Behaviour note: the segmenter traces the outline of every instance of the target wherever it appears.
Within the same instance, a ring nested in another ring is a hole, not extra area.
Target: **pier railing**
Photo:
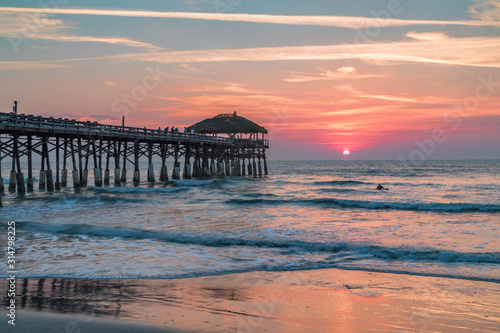
[[[103,124],[97,122],[83,121],[79,121],[68,119],[9,113],[0,113],[0,131],[13,134],[19,133],[36,135],[55,134],[73,136],[93,136],[107,138],[113,138],[120,137],[121,139],[136,140],[145,140],[162,141],[166,140],[171,141],[179,140],[187,142],[233,145],[233,139],[219,136],[212,136],[180,132],[176,132],[153,129]]]
[[[263,139],[253,139],[247,138],[249,139],[234,139],[233,144],[238,147],[241,148],[252,148],[259,147],[268,148],[269,146],[269,140]]]
[[[174,141],[179,140],[188,143],[205,143],[209,144],[236,145],[240,147],[242,144],[247,147],[258,147],[269,148],[269,141],[264,139],[251,139],[239,140],[232,138],[210,135],[191,133],[166,131],[162,130],[104,124],[96,122],[84,121],[79,121],[72,119],[36,116],[32,115],[9,113],[0,113],[0,128],[1,132],[12,134],[37,135],[52,134],[56,134],[64,136],[94,136],[104,138],[118,138],[132,141],[137,139],[141,141],[147,140],[151,140],[155,142],[162,141]]]

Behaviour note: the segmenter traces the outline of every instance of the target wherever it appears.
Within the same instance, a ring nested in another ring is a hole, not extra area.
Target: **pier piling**
[[[16,171],[12,170],[11,170],[10,174],[9,185],[9,191],[12,192],[16,190]]]
[[[2,157],[2,149],[1,140],[0,142],[0,194],[4,193],[4,180],[2,176],[2,163],[1,165]]]
[[[40,170],[39,175],[39,190],[45,190],[46,186],[46,171],[44,170]]]
[[[27,140],[27,148],[28,168],[27,188],[28,193],[29,192],[33,192],[33,186],[34,180],[33,182],[32,167],[32,148],[33,150],[32,143],[32,137],[28,135]]]
[[[148,160],[149,164],[148,165],[148,169],[147,178],[148,182],[153,183],[155,182],[154,168],[153,161],[153,147],[152,143],[148,143]]]
[[[23,173],[16,173],[16,179],[17,183],[18,193],[25,193],[25,190],[24,177]]]
[[[110,155],[111,149],[110,151],[109,143],[108,146],[106,150],[106,168],[104,174],[104,185],[109,185],[110,183],[110,169],[109,171],[110,163]],[[101,152],[102,154],[102,150],[101,148]]]
[[[198,153],[194,160],[193,167],[193,171],[192,176],[196,178],[199,178],[200,176],[200,163]]]
[[[186,179],[191,179],[192,177],[191,165],[190,163],[186,163],[184,167],[183,178]]]
[[[73,184],[74,188],[80,187],[80,182],[78,169],[77,171],[76,169],[72,171]]]
[[[121,181],[122,183],[126,183],[127,176],[127,172],[126,165],[128,153],[127,148],[127,143],[126,140],[123,144],[123,161],[122,166]]]
[[[62,168],[61,175],[61,187],[67,187],[67,179],[68,171],[65,167],[63,170]]]
[[[64,140],[63,151],[63,167],[61,177],[61,187],[67,187],[67,177],[68,173],[67,166],[67,154],[68,156],[67,147],[67,143],[68,145],[67,139]]]
[[[121,185],[121,181],[120,170],[121,172],[120,168],[115,168],[114,171],[114,184],[116,187],[120,187]]]
[[[174,148],[174,166],[172,175],[172,179],[180,179],[180,162],[178,161],[179,159],[179,147],[178,143],[177,143]]]
[[[109,185],[110,183],[110,170],[108,169],[107,168],[104,172],[104,185]]]
[[[134,167],[133,180],[133,184],[134,186],[138,186],[140,181],[139,162],[139,144],[138,140],[136,140],[134,146]]]
[[[49,192],[53,192],[55,188],[54,186],[52,170],[48,169],[50,170],[46,170],[46,179],[47,191]]]
[[[150,163],[149,164],[147,178],[148,178],[148,182],[155,183],[154,166],[152,162]]]
[[[172,178],[175,179],[180,179],[180,161],[179,163],[178,161],[174,163],[174,168]]]
[[[97,167],[98,168],[94,168],[94,182],[96,187],[101,187],[102,185],[102,171],[101,169]]]
[[[168,175],[167,168],[165,164],[164,163],[161,167],[159,180],[162,181],[168,181]]]
[[[56,137],[56,144],[55,148],[56,152],[56,180],[54,184],[55,188],[55,190],[60,190],[61,188],[59,165],[59,158],[60,160],[59,153],[59,137]]]
[[[225,166],[224,168],[224,163],[221,159],[219,162],[218,160],[217,167],[217,177],[221,178],[224,177],[224,172]]]
[[[70,142],[70,146],[72,161],[73,170],[72,171],[73,187],[76,188],[80,186],[79,174],[77,168],[76,160],[73,142],[71,138]]]
[[[226,161],[225,166],[225,172],[226,176],[231,176],[231,163],[228,159],[228,161]]]
[[[140,174],[139,170],[135,170],[137,171],[134,171],[133,178],[133,185],[135,186],[139,186],[140,180]]]
[[[100,145],[99,150],[99,154],[97,153],[97,149],[95,139],[92,139],[92,154],[94,165],[94,183],[95,187],[102,187],[102,165],[100,155],[101,157],[102,147],[102,142]]]
[[[126,183],[127,181],[127,168],[126,170],[125,168],[121,170],[121,176],[120,180],[122,183]]]
[[[84,169],[83,172],[83,176],[81,180],[81,187],[87,187],[88,183],[88,169]]]

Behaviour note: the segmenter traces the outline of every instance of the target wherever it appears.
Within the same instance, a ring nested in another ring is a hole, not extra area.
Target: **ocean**
[[[500,161],[428,161],[415,166],[393,161],[269,161],[270,176],[260,178],[243,177],[203,180],[177,180],[151,185],[145,181],[146,164],[141,169],[142,184],[133,188],[130,179],[126,187],[89,187],[76,191],[71,187],[50,193],[36,190],[23,196],[5,191],[0,215],[7,235],[7,221],[16,221],[16,254],[17,276],[29,278],[50,277],[115,279],[166,279],[258,271],[284,271],[332,268],[486,281],[500,283]],[[379,182],[390,189],[380,191],[375,189]],[[6,262],[6,253],[2,250],[0,257]],[[89,171],[89,186],[94,183]]]

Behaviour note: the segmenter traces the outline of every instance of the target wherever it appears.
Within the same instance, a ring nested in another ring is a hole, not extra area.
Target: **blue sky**
[[[389,159],[422,157],[421,143],[434,139],[435,149],[422,159],[473,158],[500,158],[500,69],[500,4],[493,0],[398,1],[394,0],[317,1],[203,0],[167,1],[98,1],[54,0],[52,2],[36,1],[3,1],[0,10],[0,97],[2,110],[10,110],[13,99],[19,100],[20,110],[27,113],[100,120],[115,124],[124,114],[130,126],[187,126],[204,118],[235,110],[269,129],[272,146],[269,157],[277,159]],[[442,130],[446,139],[436,143],[432,132]],[[352,152],[348,157],[341,155],[346,148]]]

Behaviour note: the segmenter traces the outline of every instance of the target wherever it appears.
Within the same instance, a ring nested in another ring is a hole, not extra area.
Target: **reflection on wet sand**
[[[112,281],[74,279],[51,279],[41,278],[39,279],[22,279],[20,285],[16,286],[21,292],[17,294],[20,299],[20,305],[22,309],[28,309],[40,311],[48,311],[57,313],[74,314],[92,314],[98,316],[107,316],[120,317],[121,302],[131,297],[134,292],[133,288],[126,288],[121,283]],[[2,304],[7,304],[9,300],[6,293],[3,294]],[[8,287],[5,284],[2,289]]]
[[[220,300],[241,301],[247,300],[242,290],[226,287],[196,286],[188,286],[165,280],[100,280],[53,278],[41,278],[39,279],[18,279],[16,289],[20,291],[17,295],[21,310],[22,309],[65,314],[69,314],[131,320],[143,322],[144,318],[148,318],[156,324],[174,323],[174,316],[168,316],[169,312],[174,313],[180,309],[198,309],[212,313],[219,313],[221,309],[211,307],[218,301],[207,304],[206,299]],[[2,305],[7,305],[9,301],[7,292],[3,292]],[[9,285],[3,280],[0,284],[1,289],[7,291]]]
[[[47,316],[51,313],[78,316],[84,323],[93,323],[95,318],[114,319],[127,325],[131,322],[178,330],[211,332],[258,331],[292,332],[349,330],[354,331],[375,331],[398,332],[419,329],[443,332],[458,332],[474,328],[493,332],[498,326],[498,285],[494,283],[420,276],[326,269],[320,270],[289,272],[258,272],[168,280],[163,279],[123,280],[68,279],[62,278],[17,279],[16,292],[17,309],[34,311]],[[0,290],[4,291],[1,301],[4,307],[9,303],[7,279],[0,279]]]

